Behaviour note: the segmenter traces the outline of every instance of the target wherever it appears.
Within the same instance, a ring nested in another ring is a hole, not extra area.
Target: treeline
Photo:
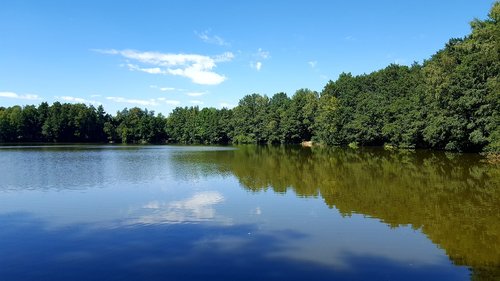
[[[191,107],[178,107],[167,117],[140,108],[124,109],[113,116],[106,114],[101,105],[97,108],[80,104],[43,103],[37,107],[33,106],[0,108],[0,142],[54,141],[59,142],[90,142],[159,143],[169,142],[182,143],[296,143],[306,140],[311,140],[329,145],[342,145],[353,144],[367,146],[388,144],[393,146],[411,148],[420,147],[461,151],[500,151],[500,39],[500,2],[495,2],[486,21],[475,20],[471,23],[472,33],[463,39],[451,39],[444,48],[422,64],[415,63],[411,66],[390,65],[384,69],[364,75],[341,74],[337,80],[328,82],[320,93],[306,89],[299,90],[290,98],[284,93],[278,93],[269,98],[264,95],[254,94],[243,97],[234,109],[223,109]]]
[[[56,102],[49,106],[45,101],[37,107],[32,105],[23,107],[15,106],[6,108],[0,107],[0,142],[102,142],[145,143],[159,143],[167,140],[166,125],[166,118],[161,115],[155,115],[153,111],[143,110],[139,108],[125,109],[119,112],[114,116],[107,114],[102,106],[96,108],[92,105],[88,106],[84,104],[73,104]]]

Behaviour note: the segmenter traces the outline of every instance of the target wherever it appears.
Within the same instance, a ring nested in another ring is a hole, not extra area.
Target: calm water
[[[480,156],[421,151],[391,152],[378,149],[353,150],[286,147],[281,148],[248,146],[236,147],[120,146],[52,146],[48,147],[0,147],[0,280],[335,280],[500,280],[500,167],[480,162]]]

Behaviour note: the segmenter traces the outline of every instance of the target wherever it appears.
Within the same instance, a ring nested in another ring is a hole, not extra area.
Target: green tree
[[[463,151],[480,150],[491,142],[490,149],[496,150],[494,145],[500,121],[498,115],[499,109],[498,78],[500,74],[500,63],[499,38],[500,30],[498,19],[499,2],[495,2],[487,21],[474,20],[471,24],[472,34],[462,39],[451,39],[443,50],[439,51],[428,61],[424,65],[424,70],[427,88],[426,102],[430,109],[427,118],[427,125],[424,130],[424,138],[432,147]]]
[[[268,141],[265,138],[265,130],[266,126],[265,122],[269,100],[268,96],[264,96],[257,94],[252,94],[244,97],[240,100],[238,106],[233,111],[233,115],[234,133],[233,142],[238,143],[264,143]]]
[[[291,101],[285,116],[284,126],[287,133],[286,136],[286,141],[290,143],[298,143],[302,141],[307,141],[312,139],[315,124],[314,123],[316,113],[318,106],[319,93],[306,89],[300,89],[292,96]]]
[[[289,97],[285,93],[281,92],[273,95],[269,101],[268,108],[268,113],[265,119],[265,128],[264,136],[268,143],[278,144],[276,143],[286,143],[286,136],[287,134],[285,125],[286,123],[287,113],[289,109],[291,101]]]
[[[319,141],[328,145],[336,145],[341,144],[342,141],[338,139],[338,125],[337,127],[338,109],[339,103],[337,98],[332,94],[328,93],[328,92],[324,90],[320,97],[318,106],[318,110],[315,121],[315,135]]]

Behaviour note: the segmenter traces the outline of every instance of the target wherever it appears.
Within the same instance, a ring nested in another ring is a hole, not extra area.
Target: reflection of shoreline
[[[304,149],[287,147],[253,146],[245,146],[233,152],[205,154],[196,158],[215,164],[220,172],[234,174],[245,188],[254,192],[264,191],[270,188],[275,192],[282,193],[292,190],[300,197],[321,196],[329,207],[338,209],[343,216],[357,213],[380,219],[391,226],[410,225],[415,229],[420,229],[436,244],[443,248],[455,264],[474,266],[500,266],[500,216],[497,209],[500,204],[500,171],[493,166],[480,162],[480,156],[473,154],[452,154],[419,150],[415,151],[392,152],[376,149],[363,149],[363,151],[353,151],[346,149],[324,149],[320,148]]]

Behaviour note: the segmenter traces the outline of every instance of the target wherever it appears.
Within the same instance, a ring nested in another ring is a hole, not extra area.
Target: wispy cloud
[[[140,71],[145,72],[151,74],[168,74],[168,72],[163,70],[158,67],[148,68],[144,68],[140,67],[137,65],[129,63],[126,64],[126,65],[130,71]]]
[[[164,92],[167,91],[174,91],[175,89],[176,88],[168,87],[162,87],[160,88],[159,89],[159,90]]]
[[[355,36],[349,35],[343,38],[345,39],[343,40],[348,41],[354,41],[357,39],[354,37]]]
[[[177,100],[173,100],[163,97],[152,99],[130,99],[122,97],[106,97],[106,99],[114,102],[121,103],[126,103],[135,105],[146,106],[157,106],[163,104],[169,105],[173,105],[175,106],[180,104],[181,102]]]
[[[261,48],[260,47],[254,55],[259,58],[263,59],[267,59],[270,58],[270,53],[269,51],[265,51]]]
[[[41,99],[38,95],[32,94],[19,94],[12,92],[0,92],[0,97],[7,98],[17,99],[28,100],[41,100]]]
[[[197,104],[200,105],[204,104],[204,102],[199,100],[190,100],[189,102],[193,104]]]
[[[254,63],[255,62],[250,62],[250,67],[256,69],[257,71],[261,71],[260,70],[262,67],[262,62],[258,62]]]
[[[211,30],[207,30],[205,31],[200,33],[196,31],[195,32],[195,33],[202,41],[206,43],[213,44],[221,46],[229,46],[230,44],[225,40],[219,36],[215,35],[211,35]]]
[[[217,55],[213,57],[214,61],[218,63],[221,62],[227,62],[231,61],[235,57],[233,53],[231,52],[226,52],[219,55]]]
[[[166,104],[173,105],[179,105],[180,103],[180,101],[174,100],[166,100],[164,101]]]
[[[92,104],[96,105],[100,105],[103,103],[93,100],[88,100],[83,98],[68,96],[56,96],[56,98],[66,102],[77,103]]]
[[[206,92],[189,92],[185,94],[192,97],[197,97],[202,96],[208,93]]]
[[[150,88],[157,89],[163,92],[170,91],[176,91],[177,89],[173,87],[160,87],[156,85],[150,85]]]
[[[145,99],[130,99],[122,97],[116,97],[110,96],[112,97],[106,97],[106,99],[114,102],[121,103],[125,103],[137,105],[146,106],[155,106],[159,105],[159,102],[155,99],[143,100]]]
[[[158,98],[157,100],[162,102],[168,105],[179,105],[181,102],[177,100],[172,100],[161,97],[162,98]]]
[[[265,51],[261,48],[259,48],[256,53],[253,54],[253,57],[257,59],[257,62],[250,62],[250,67],[255,69],[258,71],[260,71],[263,65],[262,60],[266,60],[270,58],[270,54],[269,51]]]
[[[158,74],[180,76],[190,78],[193,83],[206,85],[217,85],[228,79],[223,75],[213,72],[218,63],[231,61],[234,57],[234,53],[228,52],[213,57],[196,54],[177,54],[154,52],[144,52],[132,50],[118,50],[112,49],[108,50],[93,50],[104,54],[119,55],[129,60],[135,61],[136,63],[127,63],[128,70],[145,72],[151,74]],[[138,63],[143,65],[138,65]]]
[[[317,61],[309,61],[308,64],[309,64],[311,68],[315,68],[317,65]]]

